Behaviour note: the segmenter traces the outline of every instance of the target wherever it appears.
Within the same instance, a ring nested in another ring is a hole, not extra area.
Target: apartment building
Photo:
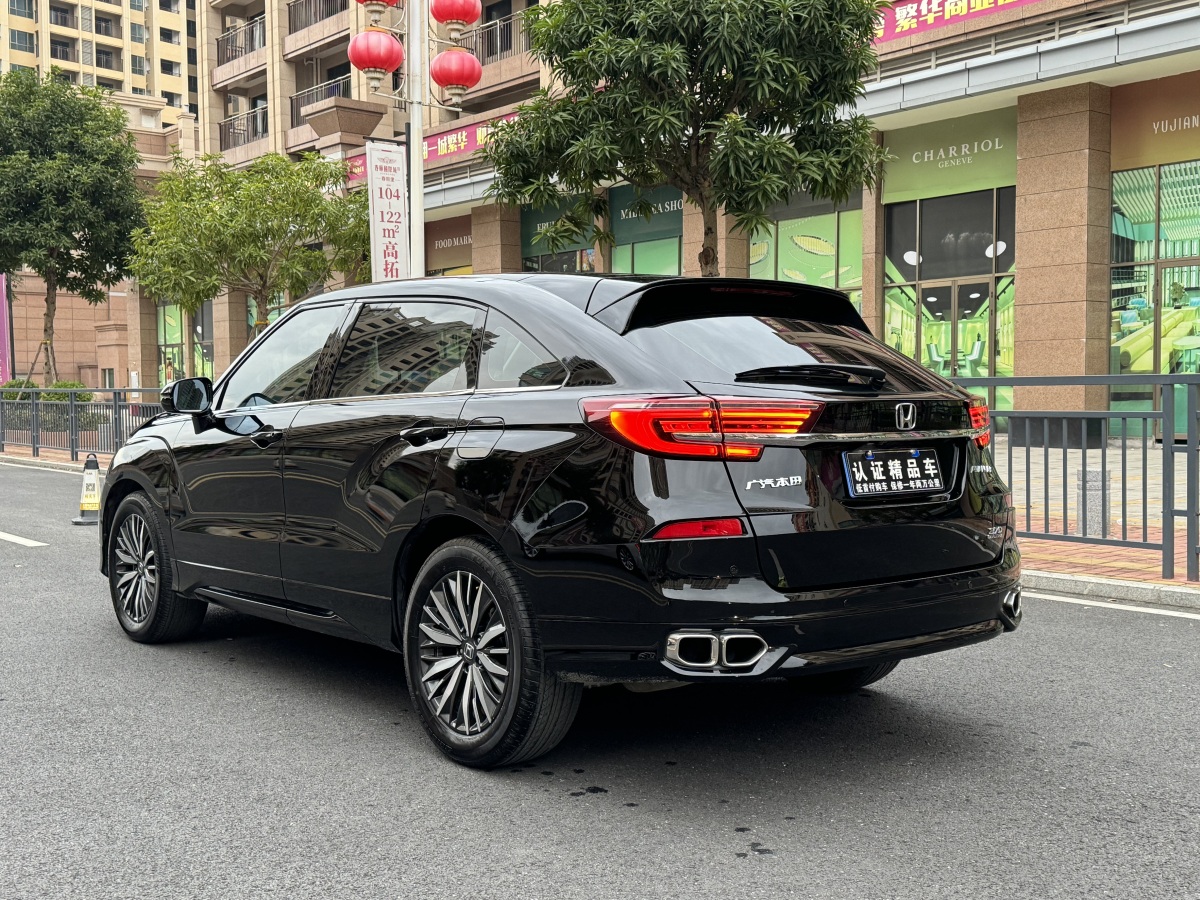
[[[176,124],[180,111],[196,115],[199,93],[194,0],[0,0],[0,69],[28,68],[44,73],[56,66],[70,83],[97,86],[134,95],[161,98],[166,104],[159,119],[166,128]]]

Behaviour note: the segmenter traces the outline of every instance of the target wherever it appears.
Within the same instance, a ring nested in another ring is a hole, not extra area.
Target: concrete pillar
[[[1083,84],[1021,96],[1018,101],[1018,166],[1016,196],[1015,376],[1108,374],[1110,327],[1109,247],[1111,223],[1110,88],[1099,84]],[[1104,408],[1107,402],[1106,389],[1102,387],[1023,388],[1013,398],[1017,409]]]
[[[475,207],[471,210],[472,222],[472,265],[474,274],[489,274],[521,271],[521,214],[519,208],[489,204]]]
[[[722,212],[718,213],[718,263],[720,275],[728,277],[749,277],[749,235],[735,229],[733,217]],[[703,216],[699,208],[685,200],[683,215],[682,274],[695,277],[700,275],[699,255],[703,245]]]
[[[138,387],[158,388],[157,314],[155,302],[138,287],[130,287],[126,293],[125,327],[128,344],[127,369],[114,373],[117,387],[133,387],[135,379]]]
[[[877,336],[882,335],[884,323],[884,279],[885,275],[884,210],[882,199],[882,180],[876,189],[863,188],[862,215],[862,316],[873,334]],[[882,143],[884,135],[880,132],[874,132],[875,143]]]
[[[247,299],[245,294],[239,292],[219,295],[213,302],[213,325],[214,379],[219,378],[247,345],[249,338],[249,331],[247,321]]]

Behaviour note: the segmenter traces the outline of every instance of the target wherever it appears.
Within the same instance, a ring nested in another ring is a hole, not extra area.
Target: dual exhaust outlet
[[[696,669],[748,669],[757,664],[770,649],[766,641],[755,632],[744,630],[729,630],[718,632],[703,630],[689,630],[672,633],[667,638],[664,656],[667,661],[683,668]]]

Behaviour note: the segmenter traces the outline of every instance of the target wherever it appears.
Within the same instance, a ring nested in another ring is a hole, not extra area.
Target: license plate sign
[[[843,454],[849,492],[854,498],[943,491],[944,485],[936,453],[931,449],[912,450],[863,451],[847,452]]]

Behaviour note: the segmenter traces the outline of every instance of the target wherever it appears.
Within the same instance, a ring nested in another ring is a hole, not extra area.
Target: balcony
[[[229,118],[220,123],[219,130],[220,147],[222,151],[234,149],[267,137],[269,133],[268,126],[268,107],[260,107]]]
[[[484,25],[465,33],[462,38],[462,46],[474,54],[484,67],[519,54],[527,53],[530,49],[528,32],[524,24],[524,14],[520,12]]]
[[[349,0],[293,0],[288,5],[288,14],[289,34],[293,34],[319,22],[330,18],[348,9]]]
[[[110,55],[97,53],[95,57],[95,67],[113,71],[120,71],[122,67],[120,60]]]
[[[285,60],[291,61],[301,56],[312,55],[336,41],[349,37],[352,16],[348,0],[293,0],[288,5],[288,32],[283,41],[283,55]]]
[[[101,19],[97,18],[94,23],[94,32],[97,36],[118,39],[122,39],[122,30],[119,23],[115,23],[109,20]]]
[[[67,45],[59,44],[52,42],[50,46],[50,57],[54,60],[74,62],[78,62],[78,53],[74,47]]]
[[[70,29],[78,29],[78,18],[68,11],[51,7],[49,14],[49,24],[54,27]]]
[[[481,112],[527,97],[539,80],[539,66],[530,53],[529,37],[523,11],[465,32],[462,38],[462,46],[478,57],[484,69],[480,83],[467,94],[462,105],[465,112]]]
[[[306,118],[301,114],[301,110],[305,107],[322,100],[334,97],[342,97],[349,98],[351,94],[351,76],[348,75],[317,85],[295,94],[290,98],[291,104],[291,122],[293,128],[297,128],[307,123]]]
[[[259,18],[223,34],[217,39],[217,57],[218,67],[248,54],[265,46],[265,19]]]

